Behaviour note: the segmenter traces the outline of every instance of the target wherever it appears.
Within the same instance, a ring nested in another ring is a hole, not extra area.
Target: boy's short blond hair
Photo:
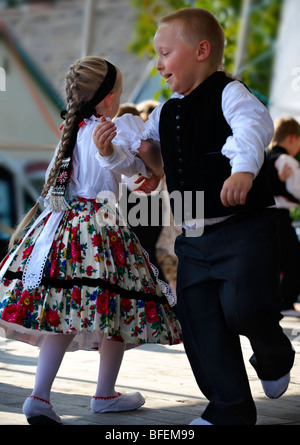
[[[194,44],[202,40],[208,40],[211,46],[211,50],[210,59],[216,69],[220,69],[222,67],[224,54],[225,40],[224,32],[221,26],[213,14],[207,10],[202,8],[184,8],[166,16],[160,19],[159,24],[166,24],[177,21],[179,22],[182,28],[182,37],[190,41]]]
[[[276,120],[274,126],[274,135],[271,143],[271,147],[275,146],[276,145],[280,145],[288,136],[293,135],[300,137],[300,125],[294,118],[290,117],[284,117]]]

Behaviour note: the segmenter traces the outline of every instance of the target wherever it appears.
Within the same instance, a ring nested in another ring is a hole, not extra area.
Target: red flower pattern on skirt
[[[121,298],[121,306],[124,311],[129,312],[131,308],[131,300],[127,298]]]
[[[71,297],[74,302],[79,305],[81,304],[81,289],[77,287],[74,287],[72,291]]]
[[[16,304],[12,304],[4,308],[2,315],[2,319],[5,321],[12,323],[17,323],[15,324],[21,325],[22,324],[26,314],[26,310],[22,305]]]
[[[49,324],[51,326],[58,326],[60,321],[60,317],[57,311],[52,309],[45,313],[47,314],[45,316],[46,320]]]
[[[158,321],[159,319],[156,307],[156,304],[153,302],[147,302],[145,306],[145,309],[146,319],[149,323],[150,322]]]
[[[27,311],[33,311],[34,309],[33,301],[34,299],[33,294],[32,296],[28,290],[24,290],[26,291],[23,291],[20,299],[18,303],[19,304],[21,304],[26,310]]]
[[[109,301],[110,295],[108,289],[107,291],[102,293],[97,297],[96,304],[97,312],[101,314],[107,315],[109,311]]]

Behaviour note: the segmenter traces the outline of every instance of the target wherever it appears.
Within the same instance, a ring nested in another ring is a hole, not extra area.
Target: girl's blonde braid
[[[74,63],[66,77],[66,88],[67,112],[65,124],[63,128],[60,144],[55,160],[54,164],[51,169],[46,182],[41,193],[41,198],[46,199],[52,186],[53,186],[56,180],[60,165],[63,159],[73,125],[76,118],[75,114],[77,109],[76,81],[73,80],[77,77],[77,75]],[[9,250],[11,250],[17,241],[21,233],[29,224],[36,214],[39,207],[39,200],[25,215],[16,228],[10,240],[9,246]]]
[[[57,178],[62,162],[64,158],[71,139],[74,134],[74,128],[77,127],[75,132],[77,135],[78,127],[78,117],[77,112],[80,105],[77,92],[77,84],[76,80],[79,75],[77,72],[77,66],[73,65],[70,70],[69,74],[66,77],[66,84],[67,106],[64,125],[59,149],[57,153],[53,167],[50,172],[51,180],[51,185],[46,184],[47,188],[46,192],[48,193],[51,186],[53,186]],[[69,207],[64,198],[50,195],[50,206],[54,211],[67,210]]]
[[[65,86],[67,107],[65,119],[65,124],[63,128],[61,140],[56,156],[53,167],[51,169],[41,193],[41,199],[47,200],[50,194],[50,208],[55,211],[67,210],[69,207],[65,199],[65,195],[68,182],[66,180],[64,191],[60,185],[60,172],[65,171],[70,172],[72,151],[75,145],[78,129],[78,125],[83,117],[87,118],[94,114],[96,105],[111,91],[118,87],[122,78],[120,72],[112,65],[107,61],[98,57],[89,56],[74,63],[65,78]],[[10,240],[9,249],[11,249],[23,230],[31,221],[34,217],[39,207],[39,200],[28,213],[27,213],[17,227]],[[117,79],[117,73],[119,73],[119,77]]]

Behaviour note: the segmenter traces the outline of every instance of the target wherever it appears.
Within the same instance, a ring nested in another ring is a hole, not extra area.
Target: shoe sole
[[[127,409],[121,409],[117,410],[112,408],[111,409],[109,408],[97,411],[91,411],[97,414],[103,413],[116,412],[120,412],[133,411],[138,409],[145,404],[145,401],[138,406],[133,408]]]
[[[286,393],[287,390],[289,385],[287,385],[287,387],[282,391],[284,392],[282,392],[277,396],[276,397],[268,395],[266,392],[265,395],[269,398],[273,400],[275,400],[279,398]]]
[[[54,420],[46,416],[42,415],[38,416],[29,417],[27,420],[30,425],[62,425],[61,423]]]

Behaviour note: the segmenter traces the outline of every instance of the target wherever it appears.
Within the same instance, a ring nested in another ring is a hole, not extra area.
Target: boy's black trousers
[[[259,378],[265,380],[276,380],[290,371],[294,360],[294,350],[289,340],[283,332],[279,322],[282,317],[279,308],[278,286],[279,272],[277,220],[274,213],[277,209],[267,209],[247,216],[235,216],[222,223],[207,228],[201,236],[196,237],[188,236],[186,231],[176,239],[175,250],[179,259],[177,279],[177,307],[179,319],[182,325],[184,346],[199,388],[203,394],[209,401],[204,413],[199,413],[205,419],[214,424],[223,424],[252,425],[256,423],[256,409],[251,393],[243,359],[239,336],[243,335],[249,339],[254,355],[251,362],[255,368]]]

